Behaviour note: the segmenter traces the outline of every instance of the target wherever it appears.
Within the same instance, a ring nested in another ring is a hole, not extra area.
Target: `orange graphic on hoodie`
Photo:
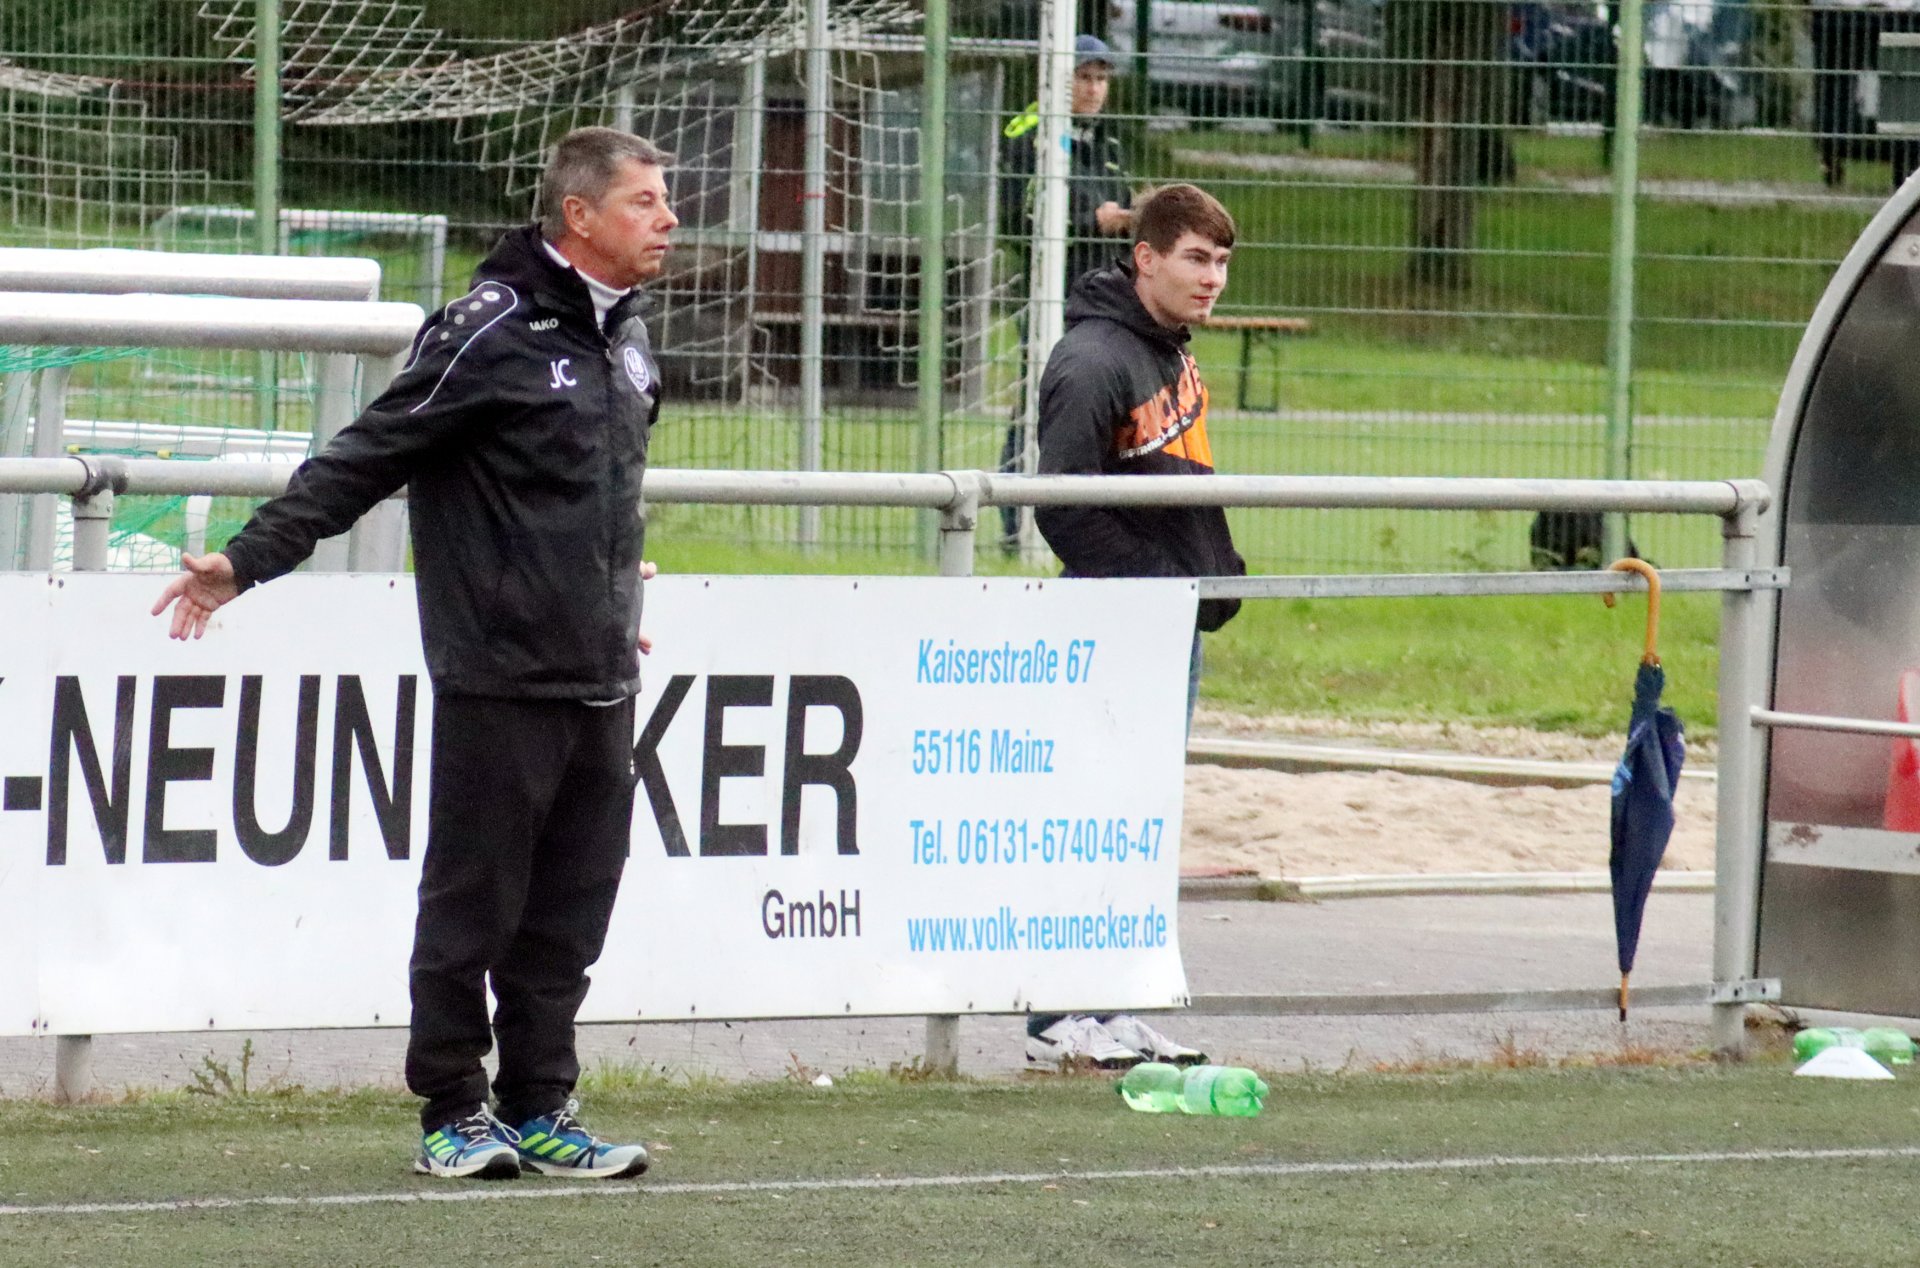
[[[1118,456],[1124,460],[1162,451],[1212,469],[1211,451],[1205,423],[1209,397],[1193,356],[1182,350],[1182,370],[1174,382],[1162,387],[1156,394],[1129,412],[1129,424],[1117,436]]]

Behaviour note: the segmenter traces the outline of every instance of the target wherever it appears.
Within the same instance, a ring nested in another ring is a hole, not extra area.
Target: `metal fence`
[[[384,265],[383,297],[431,304],[459,289],[496,234],[527,216],[544,147],[579,123],[628,125],[677,152],[673,191],[685,225],[653,319],[671,402],[654,451],[662,465],[852,471],[990,467],[1019,454],[1057,257],[1084,261],[1125,243],[1069,221],[1064,252],[1045,248],[1046,167],[1032,144],[1055,122],[1076,132],[1075,155],[1110,155],[1127,190],[1187,178],[1220,195],[1241,229],[1222,313],[1243,327],[1196,331],[1220,469],[1231,473],[1691,478],[1755,474],[1793,345],[1835,262],[1915,159],[1901,39],[1920,26],[1915,4],[1812,4],[1794,0],[1642,0],[1610,4],[1459,0],[598,0],[511,7],[466,0],[156,0],[108,7],[72,0],[8,0],[0,12],[0,243],[373,255]],[[316,376],[300,358],[212,352],[125,356],[0,349],[0,372],[66,368],[71,421],[100,421],[99,448],[151,451],[126,425],[306,430]],[[1238,509],[1234,531],[1259,571],[1525,567],[1532,558],[1602,553],[1593,517],[1437,516],[1410,510]],[[814,541],[871,568],[916,568],[930,555],[928,522],[897,507],[663,509],[663,530],[717,546]],[[1626,525],[1639,550],[1665,564],[1704,564],[1718,547],[1698,524]],[[1061,33],[1103,39],[1114,67],[1103,108],[1071,115],[1075,59]],[[156,506],[148,528],[164,535],[178,517]]]
[[[1781,999],[1780,980],[1756,977],[1765,753],[1756,726],[1836,728],[1913,736],[1920,727],[1764,712],[1770,593],[1788,585],[1787,570],[1760,566],[1759,524],[1774,495],[1758,480],[1704,482],[1172,477],[1132,483],[1116,493],[1112,481],[1081,476],[1023,477],[962,470],[925,474],[654,471],[648,475],[647,496],[654,506],[890,506],[938,513],[938,570],[951,578],[972,575],[982,522],[996,506],[1090,505],[1119,500],[1135,505],[1206,505],[1299,510],[1379,509],[1446,515],[1507,510],[1580,514],[1637,511],[1662,518],[1715,517],[1722,543],[1718,569],[1668,572],[1663,587],[1721,594],[1720,743],[1718,760],[1713,981],[1641,992],[1642,1003],[1710,1005],[1713,1050],[1727,1058],[1744,1056],[1746,1005]],[[130,492],[275,493],[284,488],[288,470],[243,464],[44,458],[0,459],[0,494],[64,495],[72,499],[74,569],[100,572],[112,566],[109,525],[117,498]],[[1640,578],[1609,570],[1591,575],[1469,574],[1382,577],[1270,576],[1200,578],[1201,596],[1250,598],[1609,593],[1645,587]],[[1625,1000],[1624,979],[1619,994],[1589,990],[1290,996],[1226,994],[1195,996],[1194,1010],[1211,1016],[1583,1010]],[[91,1090],[91,1035],[61,1034],[57,1047],[55,1088],[59,1100],[83,1100]],[[958,1064],[958,1016],[927,1016],[925,1065],[952,1072]]]

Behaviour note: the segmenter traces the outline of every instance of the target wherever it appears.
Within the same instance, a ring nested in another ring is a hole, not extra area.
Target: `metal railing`
[[[1753,726],[1765,668],[1763,594],[1787,585],[1785,570],[1755,568],[1755,523],[1772,496],[1759,481],[1638,482],[1172,476],[1142,480],[1073,476],[1026,478],[966,470],[926,474],[853,474],[655,469],[644,481],[648,502],[906,507],[938,512],[942,575],[971,576],[980,512],[996,505],[1210,505],[1306,508],[1358,506],[1460,511],[1515,509],[1711,515],[1722,521],[1723,559],[1719,570],[1675,570],[1662,575],[1670,588],[1721,592],[1718,773],[1713,982],[1641,994],[1645,1002],[1710,1004],[1714,1048],[1731,1056],[1744,1053],[1744,1006],[1779,997],[1778,982],[1755,980],[1761,830],[1759,801],[1764,753]],[[59,493],[74,498],[74,562],[76,570],[105,570],[113,498],[122,493],[212,493],[270,496],[283,488],[292,468],[285,464],[172,463],[162,460],[91,457],[0,460],[0,493]],[[1430,576],[1201,578],[1201,595],[1215,597],[1628,592],[1646,588],[1636,574],[1447,574]],[[1437,996],[1195,996],[1194,1010],[1211,1014],[1340,1013],[1609,1007],[1612,989],[1587,991],[1520,991]],[[60,1036],[55,1083],[60,1095],[82,1095],[90,1077],[89,1036]],[[932,1068],[954,1069],[958,1061],[958,1016],[927,1018],[925,1062]]]

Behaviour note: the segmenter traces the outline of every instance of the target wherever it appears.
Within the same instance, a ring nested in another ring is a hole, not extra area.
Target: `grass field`
[[[385,1093],[208,1099],[172,1096],[74,1108],[0,1101],[0,1263],[374,1265],[449,1255],[516,1262],[752,1265],[1053,1264],[1065,1253],[1083,1261],[1218,1264],[1622,1265],[1897,1264],[1911,1259],[1910,1188],[1920,1124],[1920,1080],[1865,1084],[1793,1078],[1777,1058],[1739,1067],[1555,1067],[1277,1076],[1263,1117],[1245,1121],[1131,1114],[1103,1078],[1038,1079],[1014,1084],[904,1082],[879,1074],[843,1078],[837,1088],[590,1079],[592,1121],[608,1132],[647,1138],[659,1164],[640,1184],[609,1189],[537,1179],[470,1188],[409,1176],[413,1103]]]

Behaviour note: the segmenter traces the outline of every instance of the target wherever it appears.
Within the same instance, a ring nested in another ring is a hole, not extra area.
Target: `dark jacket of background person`
[[[1115,475],[1212,474],[1213,466],[1206,424],[1208,395],[1188,346],[1187,329],[1166,329],[1153,320],[1137,297],[1132,262],[1122,262],[1080,278],[1067,302],[1066,332],[1050,355],[1039,389],[1039,473]],[[1071,577],[1165,577],[1245,575],[1245,562],[1234,548],[1223,509],[1216,507],[1056,507],[1038,508],[1036,524]],[[1238,599],[1202,600],[1197,621],[1201,630],[1217,630],[1239,610]]]
[[[1069,287],[1084,273],[1113,263],[1131,244],[1126,236],[1101,234],[1095,210],[1109,201],[1129,210],[1133,202],[1119,140],[1103,119],[1076,117],[1072,120],[1068,186],[1068,237],[1066,282]],[[1002,161],[1001,232],[1005,237],[1030,238],[1037,230],[1036,146],[1040,135],[1037,104],[1009,122],[1005,129]]]
[[[609,314],[603,334],[583,279],[551,260],[532,225],[508,233],[477,271],[474,289],[430,318],[416,339],[411,362],[372,406],[294,474],[286,495],[264,505],[225,549],[242,588],[280,576],[403,484],[407,484],[423,647],[430,678],[439,693],[514,698],[613,699],[639,689],[637,643],[644,516],[639,496],[650,431],[659,411],[658,376],[636,296],[628,295]]]

